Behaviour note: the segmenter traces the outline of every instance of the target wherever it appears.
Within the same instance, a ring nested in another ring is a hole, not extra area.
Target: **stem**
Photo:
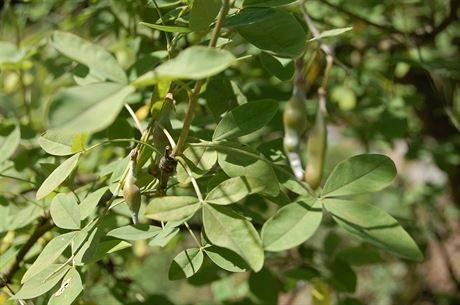
[[[184,222],[184,224],[194,240],[198,247],[199,248],[201,249],[202,247],[199,241],[192,230],[191,229],[188,223],[186,222]]]
[[[178,140],[177,145],[173,151],[171,156],[174,158],[178,155],[182,154],[184,147],[194,115],[195,110],[202,85],[204,81],[202,80],[197,80],[194,87],[193,92],[189,99],[189,103],[184,122],[183,126],[182,131]],[[215,28],[214,28],[211,39],[209,43],[209,47],[215,48],[222,27],[226,16],[228,13],[230,6],[229,4],[230,0],[224,0],[223,5],[219,13]]]
[[[137,128],[141,133],[141,135],[144,131],[136,115],[133,110],[128,104],[124,104],[125,108],[127,109],[134,121]]]
[[[407,34],[391,26],[384,25],[376,23],[363,17],[349,11],[339,6],[329,2],[326,0],[318,0],[322,3],[332,8],[353,18],[354,19],[359,20],[369,25],[389,33],[404,35],[404,36]]]
[[[164,32],[165,37],[167,46],[168,57],[170,58],[171,57],[171,53],[172,47],[170,39],[167,32]],[[157,0],[152,0],[152,1],[159,16],[161,22],[163,26],[167,26],[166,25],[163,19],[163,16],[159,7],[156,1]]]
[[[25,182],[36,186],[38,185],[34,182],[30,181],[29,180],[18,177],[6,175],[4,174],[0,174],[0,177],[8,178],[9,179],[13,179],[15,180]]]
[[[42,223],[38,226],[37,226],[32,234],[26,242],[21,248],[18,253],[13,263],[6,273],[3,276],[3,280],[1,284],[0,282],[0,287],[2,287],[9,283],[14,275],[18,270],[21,263],[27,254],[30,250],[35,244],[38,239],[42,237],[45,233],[51,230],[54,226],[47,218],[44,223]]]
[[[191,182],[193,186],[198,199],[200,202],[204,202],[203,197],[203,196],[200,190],[197,182],[195,178],[192,173],[191,169],[188,166],[184,161],[180,159],[179,162],[184,169],[185,169],[191,180]]]
[[[113,143],[116,142],[133,142],[139,144],[136,146],[146,146],[154,150],[155,152],[160,153],[160,152],[157,148],[150,144],[142,140],[130,139],[114,139],[112,140],[104,141],[93,145],[86,149],[85,148],[85,152],[87,152],[100,146]]]

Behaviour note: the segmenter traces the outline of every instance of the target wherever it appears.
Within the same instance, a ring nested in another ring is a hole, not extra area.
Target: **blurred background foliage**
[[[310,15],[321,31],[337,28],[354,27],[351,31],[324,40],[333,45],[338,62],[331,73],[328,104],[329,136],[326,171],[345,158],[362,152],[384,152],[395,161],[399,173],[396,183],[377,195],[362,195],[362,200],[379,205],[396,217],[422,248],[426,258],[422,264],[410,263],[387,255],[348,238],[329,220],[314,237],[300,247],[283,255],[268,255],[265,269],[258,273],[227,273],[206,261],[198,274],[188,280],[169,281],[167,277],[170,262],[179,250],[193,243],[188,236],[179,234],[164,248],[148,246],[145,241],[135,242],[133,246],[103,259],[84,271],[85,292],[77,304],[303,304],[372,304],[459,304],[460,300],[460,132],[460,42],[459,1],[453,0],[385,0],[306,0]],[[25,242],[36,224],[46,217],[46,206],[35,200],[34,191],[55,166],[55,158],[46,154],[37,144],[37,138],[46,128],[46,111],[50,99],[60,88],[74,84],[74,77],[85,73],[84,68],[61,56],[48,43],[50,32],[57,29],[72,32],[104,47],[113,54],[131,78],[150,70],[160,61],[155,51],[166,50],[165,33],[142,26],[139,22],[155,23],[160,18],[152,0],[57,0],[31,1],[7,0],[1,3],[0,40],[0,138],[9,135],[19,121],[20,145],[9,160],[9,152],[0,146],[0,220],[0,265]],[[215,120],[223,112],[247,100],[273,99],[280,102],[280,110],[291,94],[292,62],[286,61],[275,72],[264,52],[247,43],[233,30],[224,28],[225,37],[232,39],[228,48],[236,55],[253,54],[239,63],[238,69],[230,69],[208,81],[194,120],[193,135],[206,139],[211,137]],[[81,185],[95,182],[93,173],[125,156],[127,149],[125,143],[99,149],[82,161],[74,184]],[[281,111],[264,130],[242,139],[275,159],[279,156],[282,138]],[[139,137],[127,112],[122,112],[108,129],[92,136],[92,140],[117,137],[128,138]],[[164,17],[172,25],[188,24],[187,1],[156,0]],[[310,121],[314,118],[316,93],[325,59],[318,57],[308,71],[307,77]],[[270,204],[255,195],[245,200],[249,209],[264,218],[272,213]],[[186,96],[178,95],[173,124],[177,135],[185,112]],[[142,106],[150,97],[150,91],[137,93],[129,102],[142,118]],[[47,231],[25,258],[31,261],[54,234]],[[176,43],[179,51],[203,38],[191,32]],[[108,219],[121,225],[129,222],[126,217],[115,214]],[[5,292],[0,291],[0,304],[12,304]],[[295,3],[285,7],[301,18]],[[244,2],[238,0],[233,3],[233,14]],[[307,59],[315,51],[313,46],[307,50]]]

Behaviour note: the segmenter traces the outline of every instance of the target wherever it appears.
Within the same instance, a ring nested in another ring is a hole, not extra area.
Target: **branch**
[[[380,24],[372,21],[354,13],[347,10],[338,5],[331,3],[326,0],[318,0],[322,3],[332,8],[353,18],[354,19],[359,20],[371,26],[375,27],[388,33],[398,34],[402,35],[406,35],[408,34],[400,30],[391,26],[387,25]]]
[[[181,133],[176,146],[171,155],[173,158],[179,155],[183,152],[184,147],[194,115],[195,110],[202,85],[204,81],[202,80],[197,80],[193,90],[193,94],[189,98],[189,104]],[[224,0],[223,5],[219,13],[218,19],[214,28],[211,39],[209,43],[209,47],[215,47],[222,27],[226,16],[228,12],[230,7],[229,0]]]
[[[359,20],[369,25],[391,34],[396,34],[404,36],[408,36],[413,38],[422,43],[431,40],[448,27],[452,23],[458,19],[457,12],[460,6],[460,1],[456,0],[450,0],[450,8],[448,16],[437,26],[429,30],[422,33],[412,32],[407,33],[396,28],[392,26],[380,24],[372,21],[354,13],[349,11],[338,5],[331,3],[327,0],[318,0],[322,3],[340,12],[345,14],[354,19]]]
[[[457,12],[460,6],[460,1],[456,0],[450,0],[450,4],[449,6],[450,8],[448,16],[437,26],[430,31],[425,33],[421,35],[419,35],[419,37],[422,42],[431,40],[444,30],[452,23],[458,20]]]
[[[40,238],[47,232],[51,230],[54,226],[49,220],[45,218],[43,222],[38,226],[37,226],[35,230],[26,242],[21,248],[11,266],[8,270],[3,276],[3,281],[0,282],[0,289],[10,282],[12,278],[18,270],[21,263],[27,254],[37,241]]]

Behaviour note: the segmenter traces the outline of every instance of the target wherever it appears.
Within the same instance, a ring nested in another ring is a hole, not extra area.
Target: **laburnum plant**
[[[26,89],[26,116],[19,120],[7,113],[1,123],[0,170],[2,177],[18,180],[24,201],[7,193],[0,195],[0,227],[3,248],[7,243],[13,245],[0,256],[1,285],[9,288],[11,299],[25,305],[32,299],[39,298],[41,304],[71,304],[86,294],[88,273],[101,263],[117,256],[136,255],[130,249],[140,243],[147,247],[173,247],[176,256],[166,264],[170,281],[189,278],[214,266],[223,273],[249,273],[249,281],[264,281],[277,271],[286,279],[284,291],[294,290],[299,282],[311,282],[316,288],[316,300],[331,297],[330,287],[339,294],[355,292],[357,279],[350,262],[353,254],[336,255],[338,234],[347,233],[357,246],[351,249],[364,258],[381,260],[381,253],[368,245],[403,259],[422,262],[423,256],[415,242],[395,218],[373,202],[372,195],[392,184],[397,174],[393,161],[383,154],[369,153],[354,155],[326,170],[328,131],[333,124],[328,115],[330,82],[345,82],[346,74],[332,72],[350,70],[334,55],[334,40],[343,35],[354,36],[352,27],[333,28],[320,32],[303,1],[218,0],[155,1],[140,4],[96,1],[88,7],[87,15],[98,16],[97,23],[88,23],[94,33],[91,41],[78,35],[78,28],[64,24],[24,47],[1,41],[0,62],[2,71],[16,73]],[[280,86],[289,97],[255,98],[246,95],[242,75],[266,82],[266,87]],[[30,65],[35,65],[35,79],[43,78],[43,88],[51,98],[41,101],[39,107],[44,119],[37,119],[29,109],[35,95],[26,79]],[[325,249],[317,250],[323,257],[321,261],[308,259],[309,240],[322,230],[329,231]],[[120,42],[107,49],[104,34],[113,23],[120,28],[114,35]],[[16,239],[5,233],[27,227],[30,235]],[[82,15],[72,22],[84,27],[88,16]],[[258,302],[265,303],[262,293]]]

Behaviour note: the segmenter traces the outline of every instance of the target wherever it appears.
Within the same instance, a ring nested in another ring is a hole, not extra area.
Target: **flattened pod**
[[[307,153],[308,161],[307,167],[305,171],[305,181],[309,184],[312,189],[316,189],[320,186],[321,182],[324,165],[326,148],[327,148],[327,131],[326,124],[324,116],[325,109],[325,105],[320,104],[318,107],[314,126],[310,133],[307,144]]]

